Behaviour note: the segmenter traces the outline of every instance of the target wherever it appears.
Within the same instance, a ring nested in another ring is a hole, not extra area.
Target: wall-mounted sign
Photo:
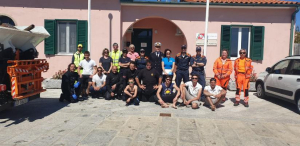
[[[142,47],[147,47],[147,43],[143,43],[142,41],[141,46]]]
[[[207,36],[208,37],[207,40],[207,45],[217,45],[217,33],[208,33]],[[205,33],[196,33],[196,45],[204,45],[205,35]]]

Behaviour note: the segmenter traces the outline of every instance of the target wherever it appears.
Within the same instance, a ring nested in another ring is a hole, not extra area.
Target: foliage
[[[54,79],[62,79],[63,74],[67,72],[67,69],[66,69],[62,71],[60,69],[57,73],[56,71],[55,74],[51,77]]]
[[[257,78],[257,73],[254,72],[254,70],[251,74],[249,81],[252,82],[256,82]]]

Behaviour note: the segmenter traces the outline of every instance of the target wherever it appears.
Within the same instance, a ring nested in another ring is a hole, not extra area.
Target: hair
[[[124,53],[128,53],[128,51],[129,50],[125,49],[121,52]]]
[[[113,46],[118,46],[118,44],[117,43],[113,43]]]
[[[67,70],[70,71],[71,64],[72,65],[74,65],[76,69],[76,65],[74,63],[70,63],[68,66]]]
[[[134,44],[130,44],[129,48],[133,48],[131,47],[135,48]]]
[[[192,74],[191,77],[197,76],[195,77],[199,78],[200,77],[196,74]]]
[[[134,82],[134,78],[129,78],[128,81],[131,80],[133,80]]]
[[[105,48],[102,53],[102,56],[104,56],[106,50],[109,54],[109,50],[106,48]]]
[[[239,52],[240,54],[241,51],[245,51],[246,52],[245,56],[246,54],[246,58],[248,54],[247,54],[247,50],[242,48]]]
[[[216,83],[216,79],[215,78],[211,78],[210,81],[210,82],[215,81]]]
[[[117,68],[118,70],[118,67],[114,65],[113,64],[112,68]]]
[[[97,67],[97,73],[100,68],[102,72],[103,71],[101,67]]]
[[[171,50],[167,48],[166,50],[165,48],[164,55],[166,58],[166,52],[169,51],[170,51],[171,54],[173,52]]]
[[[90,52],[89,51],[85,51],[84,54],[84,55],[88,54],[86,55],[90,55]]]
[[[228,50],[227,49],[223,49],[222,52],[225,51],[229,56]]]
[[[148,64],[152,65],[152,62],[148,60],[146,63],[146,66]]]
[[[164,78],[167,79],[168,78],[172,80],[172,77],[169,75],[168,75]]]
[[[130,64],[128,65],[133,64],[136,66],[136,63],[134,61],[130,61]]]

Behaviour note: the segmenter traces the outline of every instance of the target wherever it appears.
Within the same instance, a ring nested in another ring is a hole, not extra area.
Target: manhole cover
[[[165,117],[171,117],[171,114],[169,113],[160,113],[160,116]]]

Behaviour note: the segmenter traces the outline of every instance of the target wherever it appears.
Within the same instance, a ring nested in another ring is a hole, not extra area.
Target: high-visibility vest
[[[233,70],[232,62],[231,60],[227,58],[225,62],[225,64],[223,64],[222,59],[222,57],[218,57],[220,58],[217,58],[215,62],[214,61],[213,71],[215,74],[216,75],[223,75],[228,74],[226,75],[230,76]]]
[[[118,72],[120,68],[119,63],[119,58],[120,58],[122,54],[119,50],[115,52],[114,51],[110,52],[109,56],[111,57],[113,61],[112,65],[115,66],[119,67],[118,68]]]
[[[253,70],[252,60],[249,58],[245,58],[245,65],[244,63],[245,69],[245,75],[246,79],[250,78]],[[239,68],[239,64],[240,58],[239,58],[237,59],[236,59],[234,64],[235,78],[237,78],[237,76]]]
[[[75,53],[74,54],[74,63],[77,68],[78,68],[80,61],[84,60],[84,54],[81,52],[79,55],[78,52],[77,52]],[[79,71],[82,73],[83,70]],[[77,72],[77,69],[74,71]]]

